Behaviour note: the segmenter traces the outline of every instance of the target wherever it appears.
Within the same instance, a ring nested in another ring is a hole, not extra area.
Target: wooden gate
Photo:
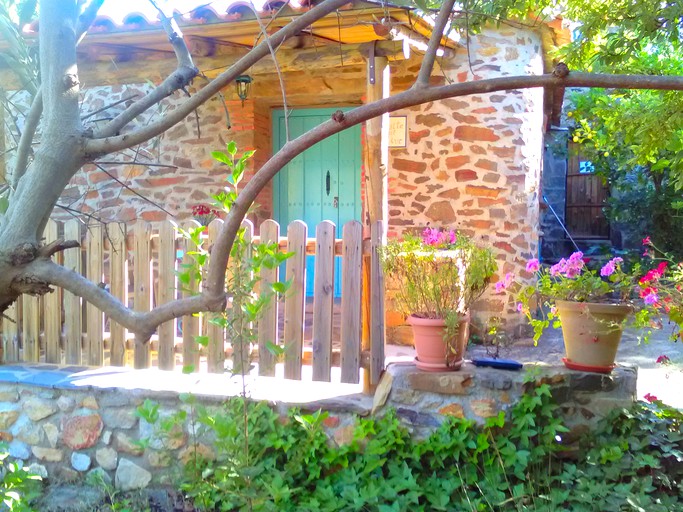
[[[609,191],[601,176],[596,175],[593,164],[588,160],[582,157],[579,144],[569,143],[569,155],[567,173],[566,196],[566,223],[568,231],[574,238],[593,239],[608,239],[610,235],[609,223],[604,212]]]

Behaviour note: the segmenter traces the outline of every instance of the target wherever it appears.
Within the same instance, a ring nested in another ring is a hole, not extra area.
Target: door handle
[[[329,169],[326,174],[326,195],[329,196],[331,187],[331,177]]]

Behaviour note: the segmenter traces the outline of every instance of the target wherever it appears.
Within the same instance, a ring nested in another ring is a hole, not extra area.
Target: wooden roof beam
[[[82,62],[79,67],[80,81],[87,86],[98,86],[137,83],[145,83],[150,80],[154,82],[160,81],[176,68],[178,62],[173,58],[158,58],[158,52],[154,60],[133,59],[126,62]],[[294,50],[281,50],[277,52],[278,63],[282,72],[332,68],[353,65],[365,65],[364,56],[370,43],[356,44],[330,45]],[[211,79],[247,53],[246,49],[224,47],[220,55],[195,58],[195,65]],[[406,44],[402,41],[377,41],[375,55],[387,58],[390,62],[404,60],[410,55]],[[276,73],[271,58],[267,57],[260,61],[247,72],[252,75]],[[3,72],[0,67],[0,86],[8,90],[20,89],[20,85],[11,72]]]

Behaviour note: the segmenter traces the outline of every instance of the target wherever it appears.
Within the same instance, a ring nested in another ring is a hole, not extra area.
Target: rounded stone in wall
[[[65,418],[62,422],[62,440],[68,447],[74,450],[79,450],[94,446],[98,440],[103,428],[103,423],[101,418],[98,414],[86,409],[78,412],[69,418]]]

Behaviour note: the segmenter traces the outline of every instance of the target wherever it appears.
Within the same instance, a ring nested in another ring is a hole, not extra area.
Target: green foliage
[[[41,477],[30,472],[23,465],[21,461],[13,461],[9,459],[9,450],[6,443],[0,443],[0,504],[0,509],[21,512],[29,512],[34,510],[30,504],[34,499],[40,496],[41,492]]]
[[[249,346],[257,341],[256,323],[269,303],[284,295],[290,286],[287,282],[275,282],[270,288],[259,287],[261,269],[275,269],[292,254],[280,252],[278,243],[255,243],[248,239],[246,230],[243,226],[238,232],[231,248],[229,270],[226,280],[229,303],[227,309],[208,320],[213,324],[225,328],[234,350],[232,373],[243,374],[248,373],[250,365]],[[248,161],[253,155],[255,151],[247,151],[237,158],[237,145],[232,141],[226,144],[226,151],[212,151],[213,158],[227,166],[228,170],[227,184],[224,190],[213,196],[215,206],[228,213],[237,199],[239,186],[243,178]],[[179,229],[180,234],[194,245],[195,249],[187,253],[192,259],[191,263],[185,265],[179,275],[179,281],[185,289],[193,282],[201,282],[209,259],[209,251],[204,246],[204,225],[188,231]],[[195,341],[202,346],[207,347],[210,339],[206,336],[196,336]],[[270,344],[272,352],[279,354],[282,350],[273,339]]]
[[[247,403],[247,424],[244,420],[242,398],[230,401],[222,413],[213,413],[201,407],[197,407],[197,419],[215,438],[217,460],[192,462],[187,468],[186,480],[182,488],[202,510],[276,510],[280,511],[309,510],[331,511],[352,510],[471,510],[506,509],[538,490],[536,477],[555,465],[556,437],[565,431],[556,416],[547,384],[532,388],[513,410],[509,421],[501,414],[480,428],[469,420],[450,418],[427,439],[414,441],[392,410],[382,418],[358,420],[351,442],[341,447],[331,443],[322,427],[328,413],[304,415],[292,411],[284,419],[263,403]],[[244,453],[245,427],[249,433],[249,457]]]
[[[230,400],[220,412],[197,404],[192,396],[183,399],[191,408],[195,436],[212,438],[215,460],[204,460],[197,454],[186,466],[181,489],[199,510],[315,511],[449,511],[453,510],[571,512],[645,510],[649,512],[683,512],[683,413],[657,402],[612,411],[592,432],[569,444],[563,439],[568,430],[563,425],[548,384],[538,384],[540,374],[531,370],[525,377],[526,392],[506,416],[503,411],[479,427],[474,421],[450,417],[426,439],[416,439],[404,428],[393,409],[380,418],[359,419],[347,443],[339,446],[329,439],[323,427],[328,413],[302,414],[294,410],[281,417],[266,402],[252,403],[241,397]],[[177,417],[160,429],[168,432],[186,418]]]
[[[149,500],[139,492],[122,492],[118,490],[110,483],[104,480],[101,473],[89,473],[86,478],[86,482],[89,486],[98,488],[102,490],[104,494],[104,498],[103,503],[96,508],[94,512],[151,512],[151,508],[149,505]]]
[[[398,307],[405,313],[424,318],[446,318],[453,313],[465,313],[476,300],[482,295],[497,267],[492,251],[488,248],[482,248],[465,235],[451,231],[441,233],[453,235],[453,242],[446,245],[431,242],[427,238],[427,233],[432,230],[427,229],[422,238],[407,234],[402,241],[390,241],[382,250],[381,259],[385,271],[398,285],[395,297]]]
[[[581,144],[582,157],[592,161],[598,171],[608,183],[612,192],[606,211],[608,218],[625,231],[628,238],[635,241],[650,235],[655,244],[683,259],[683,243],[679,234],[683,226],[680,193],[683,182],[683,93],[672,91],[608,91],[595,89],[574,94],[570,99],[574,105],[571,116],[575,124],[573,140]],[[634,56],[630,71],[648,74],[683,75],[683,60],[680,53],[668,46],[653,48]]]
[[[561,56],[570,66],[588,71],[627,72],[639,54],[660,47],[670,47],[675,51],[680,50],[681,40],[680,30],[683,13],[683,4],[677,0],[652,1],[648,0],[568,0],[554,3],[561,6],[564,17],[577,22],[573,43],[562,49]]]

